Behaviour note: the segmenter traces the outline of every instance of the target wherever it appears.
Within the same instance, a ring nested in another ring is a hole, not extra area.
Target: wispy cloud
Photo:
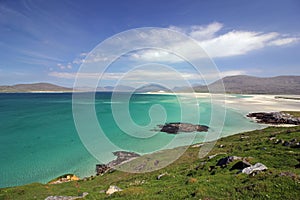
[[[234,30],[226,31],[225,26],[218,22],[214,22],[203,26],[197,25],[186,27],[170,26],[169,29],[183,33],[189,36],[207,53],[209,57],[214,58],[230,57],[244,55],[253,51],[269,47],[277,48],[282,46],[291,45],[299,42],[300,38],[296,37],[292,37],[276,32],[260,32],[240,30]],[[150,42],[159,44],[166,47],[166,49],[171,49],[174,51],[167,51],[163,49],[152,49],[154,48],[142,49],[128,53],[127,53],[126,57],[129,61],[136,62],[140,61],[145,62],[154,62],[177,63],[185,62],[185,59],[176,54],[178,52],[182,52],[190,58],[194,60],[200,59],[207,56],[205,53],[199,54],[194,45],[182,37],[175,38],[171,44],[167,38],[170,37],[168,31],[162,29],[158,29],[149,33],[141,33],[140,37],[144,37],[146,42],[150,38]],[[115,54],[116,50],[112,49],[108,49],[105,55],[94,52],[91,53],[85,52],[80,53],[71,63],[76,66],[80,65],[83,63],[93,63],[109,61],[116,56]],[[126,37],[118,38],[125,44],[128,40],[128,45],[135,46],[135,36],[126,34]],[[114,42],[120,42],[118,39]],[[65,69],[66,67],[61,67]]]
[[[206,51],[211,57],[227,57],[232,56],[243,55],[254,50],[261,49],[269,45],[274,39],[278,38],[279,34],[275,32],[269,33],[248,32],[246,31],[232,31],[227,33],[211,39],[203,41],[199,41],[199,43]]]
[[[57,67],[60,67],[58,68],[62,70],[67,69],[72,69],[73,68],[71,63],[69,62],[68,64],[64,65],[60,63],[57,64]]]
[[[297,43],[300,39],[296,37],[288,37],[283,34],[276,32],[261,32],[238,30],[233,30],[225,32],[223,31],[220,35],[219,32],[223,29],[224,25],[218,22],[214,22],[205,26],[194,26],[182,28],[181,27],[171,26],[169,27],[170,29],[184,33],[192,38],[206,51],[209,56],[213,58],[222,57],[229,57],[233,56],[244,55],[255,50],[262,49],[266,47],[272,46],[276,47],[288,45]],[[152,61],[150,60],[159,61],[180,62],[184,61],[175,56],[168,52],[161,50],[155,50],[151,49],[149,50],[143,50],[134,54],[132,54],[131,59],[136,60],[141,59],[139,60]],[[203,55],[194,55],[193,53],[194,49],[188,46],[186,41],[181,40],[176,42],[177,43],[172,44],[174,50],[179,49],[186,51],[196,59],[203,57]],[[162,42],[164,41],[157,38],[158,41]],[[162,36],[158,34],[158,37]]]
[[[269,45],[274,46],[281,46],[291,44],[295,44],[293,43],[299,42],[300,38],[292,37],[288,38],[282,38],[274,40],[269,43]]]
[[[182,28],[174,26],[170,26],[169,28],[176,31],[185,33],[186,34],[199,41],[201,41],[213,38],[215,37],[217,32],[218,32],[223,28],[223,24],[222,24],[218,22],[214,22],[212,23],[204,26],[196,25],[193,26]]]

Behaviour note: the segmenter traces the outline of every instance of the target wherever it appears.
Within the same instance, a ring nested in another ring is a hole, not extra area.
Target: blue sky
[[[74,82],[74,76],[88,53],[101,42],[109,37],[126,30],[143,27],[152,27],[169,28],[183,33],[195,39],[213,60],[221,72],[221,76],[244,74],[259,76],[300,75],[300,2],[296,0],[268,1],[197,1],[185,0],[159,1],[155,0],[133,1],[86,1],[72,0],[68,1],[58,0],[45,1],[37,0],[1,0],[0,8],[0,85],[36,82],[49,82],[66,86],[72,86]],[[162,52],[144,51],[136,55],[137,58],[151,62],[163,59],[164,63],[183,69],[187,67],[184,63],[176,62]],[[134,63],[127,60],[116,65],[106,77],[117,77],[128,68],[124,66]],[[110,79],[104,84],[113,84]]]

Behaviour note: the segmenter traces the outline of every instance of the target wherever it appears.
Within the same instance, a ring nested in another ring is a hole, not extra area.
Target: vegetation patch
[[[22,186],[0,189],[0,199],[11,199],[15,200],[22,199],[44,199],[49,196],[79,196],[86,192],[89,194],[83,199],[283,199],[295,199],[300,196],[300,180],[299,176],[300,172],[300,151],[297,145],[300,140],[300,126],[293,127],[269,127],[265,129],[243,133],[219,139],[213,149],[205,158],[198,158],[199,149],[202,146],[188,148],[184,154],[177,160],[168,166],[160,170],[146,173],[130,173],[122,172],[117,170],[91,179],[85,179],[58,184],[45,184],[35,183]],[[251,167],[257,163],[261,163],[267,167],[267,169],[249,175],[242,172],[239,167],[247,167],[250,163]],[[123,190],[109,195],[105,193],[113,184]],[[134,160],[142,159],[150,155],[146,155]],[[218,162],[226,157],[223,163]],[[159,178],[161,174],[166,174]],[[168,151],[177,151],[173,149]],[[244,162],[244,165],[238,162]]]

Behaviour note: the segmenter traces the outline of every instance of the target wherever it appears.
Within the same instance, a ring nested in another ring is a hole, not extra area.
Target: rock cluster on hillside
[[[120,151],[113,152],[113,154],[118,157],[107,164],[97,164],[96,167],[96,173],[97,175],[101,175],[107,172],[116,166],[122,164],[138,157],[140,157],[140,155],[136,153],[132,152]]]
[[[272,124],[287,124],[300,125],[300,117],[295,117],[287,113],[279,112],[269,112],[271,113],[263,112],[258,112],[256,113],[250,113],[246,116],[248,117],[255,118],[257,122],[261,123]]]

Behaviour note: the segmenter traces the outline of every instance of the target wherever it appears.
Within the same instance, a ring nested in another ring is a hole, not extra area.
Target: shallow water
[[[53,94],[0,94],[0,183],[0,187],[12,186],[35,182],[46,182],[63,174],[72,173],[82,177],[94,174],[95,164],[100,163],[84,147],[76,130],[72,112],[72,94],[65,93]],[[106,148],[105,141],[98,146],[107,153],[99,152],[103,157],[102,161],[108,161],[114,159],[112,151],[119,150],[133,151],[143,154],[166,148],[178,146],[185,144],[178,142],[169,145],[176,136],[153,131],[157,125],[161,124],[164,116],[167,122],[177,122],[182,120],[182,113],[180,104],[176,96],[166,95],[137,94],[132,96],[129,103],[129,109],[131,118],[138,126],[144,128],[131,130],[134,137],[125,132],[132,127],[125,116],[121,122],[121,129],[115,122],[111,106],[119,105],[118,109],[126,106],[121,96],[118,100],[111,103],[111,93],[96,93],[95,110],[100,125],[106,137],[114,144],[116,148]],[[262,128],[262,126],[252,122],[244,117],[244,113],[230,109],[226,109],[226,117],[221,136],[229,135],[244,131]],[[187,123],[193,114],[198,113],[194,110],[196,105],[200,112],[200,123],[209,125],[211,117],[212,104],[206,99],[199,99],[198,106],[194,100],[186,97],[184,101],[188,115],[184,118]],[[204,140],[206,133],[197,133],[192,143],[196,143]],[[222,123],[215,123],[210,127],[209,134],[220,129]],[[223,108],[219,105],[213,105],[215,109],[215,118],[221,117],[217,111]],[[90,104],[82,100],[82,105]],[[92,138],[94,133],[83,133],[90,134]],[[85,124],[90,123],[87,118]],[[218,118],[215,122],[222,121]],[[180,135],[184,140],[185,135]],[[165,109],[163,113],[161,107]],[[156,107],[152,105],[161,105]]]

